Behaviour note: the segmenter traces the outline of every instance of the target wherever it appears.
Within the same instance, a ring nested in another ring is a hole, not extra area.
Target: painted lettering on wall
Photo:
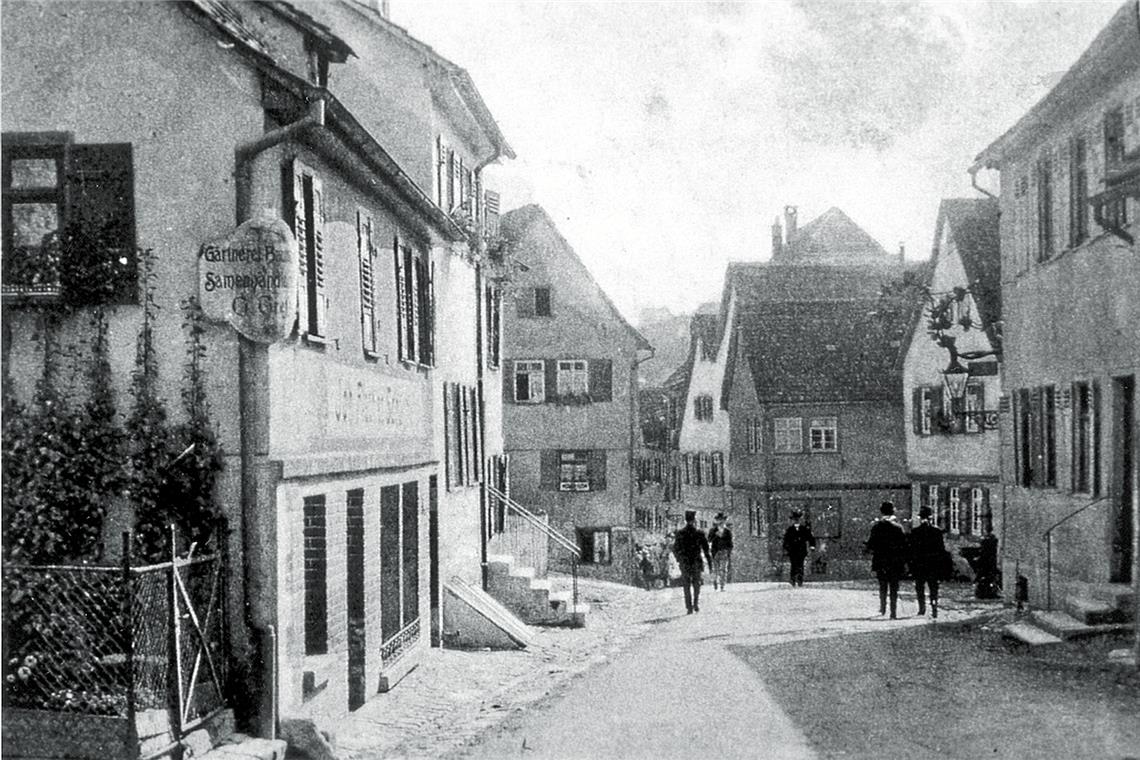
[[[228,323],[244,336],[256,342],[271,343],[283,339],[291,332],[296,316],[297,243],[287,223],[267,212],[243,223],[225,238],[205,243],[199,250],[199,298],[207,318]]]
[[[339,371],[328,383],[328,405],[327,434],[334,437],[371,438],[418,438],[424,434],[424,421],[428,412],[425,407],[423,390],[416,382],[378,376],[371,372],[347,372]]]

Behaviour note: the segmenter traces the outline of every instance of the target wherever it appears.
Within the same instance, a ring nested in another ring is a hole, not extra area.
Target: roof
[[[837,207],[831,207],[821,215],[797,230],[788,242],[772,253],[772,264],[826,263],[831,264],[861,264],[880,259],[889,259],[890,255],[880,244]]]
[[[699,341],[701,348],[701,358],[706,361],[715,361],[718,352],[720,340],[720,314],[697,313],[691,318],[690,325],[691,346],[690,353],[694,352]]]
[[[628,332],[634,339],[639,350],[653,350],[652,345],[627,321],[595,279],[545,210],[537,204],[529,204],[502,214],[500,225],[504,236],[519,235],[533,223],[541,221],[554,233],[563,248],[579,266],[587,280],[597,291],[614,317]]]
[[[324,48],[332,61],[338,63],[344,63],[350,55],[355,57],[355,53],[347,43],[333,32],[331,28],[319,22],[310,15],[288,3],[281,0],[270,0],[261,4],[268,7],[319,42]]]
[[[245,22],[239,10],[240,5],[226,0],[188,0],[190,4],[245,48],[270,61],[274,60],[270,50]],[[350,46],[327,26],[318,22],[310,15],[281,0],[257,3],[269,9],[318,42],[333,62],[342,63],[351,55],[356,55]]]
[[[983,326],[996,349],[1000,341],[1000,331],[996,328],[1002,317],[1000,237],[999,230],[999,202],[991,198],[952,198],[941,201],[935,235],[935,247],[940,243],[945,225],[949,223],[950,231],[967,276],[967,285],[978,308]]]
[[[1088,47],[1051,90],[1010,128],[976,157],[974,169],[999,167],[1007,152],[1019,144],[1036,142],[1058,127],[1091,108],[1118,84],[1140,72],[1140,34],[1137,27],[1140,14],[1140,0],[1127,0]]]
[[[902,338],[908,325],[901,320],[885,322],[875,314],[876,301],[871,298],[836,302],[780,302],[760,305],[739,316],[739,332],[760,403],[843,402],[901,400],[902,377],[898,362]]]
[[[729,264],[726,276],[725,303],[729,292],[735,292],[738,300],[738,308],[747,309],[753,304],[786,301],[836,301],[877,296],[883,284],[897,276],[912,265],[901,263],[896,257],[887,257],[881,264],[852,267],[847,266],[809,265],[789,266],[763,262],[734,262]]]

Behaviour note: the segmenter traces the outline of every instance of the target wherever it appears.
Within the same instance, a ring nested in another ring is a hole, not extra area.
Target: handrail
[[[1043,532],[1043,538],[1046,542],[1046,610],[1052,610],[1052,559],[1053,531],[1060,526],[1074,517],[1097,504],[1111,500],[1111,496],[1105,496],[1089,502],[1060,519]]]
[[[508,496],[487,483],[486,487],[488,494],[500,500],[514,512],[538,528],[546,536],[574,555],[575,559],[580,559],[581,551],[577,546],[557,530],[549,526],[547,522],[540,519],[533,513],[513,500]]]

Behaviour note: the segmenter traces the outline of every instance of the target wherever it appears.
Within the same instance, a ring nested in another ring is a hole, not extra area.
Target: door
[[[1112,556],[1111,576],[1114,582],[1128,583],[1132,581],[1134,516],[1137,483],[1136,463],[1135,408],[1135,376],[1127,376],[1113,379],[1113,471],[1112,490],[1114,513],[1113,517]]]
[[[439,559],[439,530],[438,491],[438,479],[437,475],[430,475],[429,480],[429,570],[430,592],[431,646],[436,647],[441,646],[440,632],[442,623],[440,606],[441,586]]]
[[[366,669],[365,656],[366,650],[364,568],[364,489],[354,489],[347,492],[346,509],[346,559],[347,567],[346,598],[348,633],[348,707],[351,712],[363,705],[366,699]]]

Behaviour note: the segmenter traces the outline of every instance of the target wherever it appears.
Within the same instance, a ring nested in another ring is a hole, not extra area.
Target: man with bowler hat
[[[816,540],[809,526],[801,523],[802,517],[802,511],[794,510],[789,514],[792,522],[785,531],[782,544],[784,551],[790,560],[790,582],[792,586],[803,586],[804,580],[804,565],[809,549],[815,550]]]
[[[879,584],[879,615],[885,615],[888,593],[890,601],[890,619],[897,619],[897,602],[899,582],[906,569],[907,543],[906,534],[894,514],[895,509],[892,502],[883,501],[880,508],[881,517],[873,524],[863,552],[872,554],[872,570],[876,574]]]
[[[673,551],[681,571],[687,614],[699,612],[699,598],[701,585],[702,563],[702,554],[711,569],[712,561],[709,544],[703,531],[696,527],[696,510],[685,510],[685,526],[677,531],[673,547]]]
[[[910,538],[911,555],[910,568],[915,584],[918,608],[918,615],[925,615],[925,592],[928,588],[932,618],[938,618],[938,604],[939,580],[943,573],[946,553],[943,535],[940,529],[931,524],[932,511],[929,506],[922,506],[919,512],[920,524],[911,531]]]

